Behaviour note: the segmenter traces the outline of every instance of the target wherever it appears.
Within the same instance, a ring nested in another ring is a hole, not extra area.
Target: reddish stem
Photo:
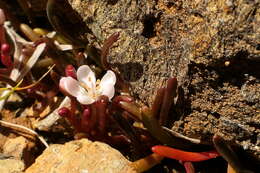
[[[183,161],[196,162],[202,161],[218,157],[220,155],[214,150],[215,151],[201,152],[189,152],[176,149],[165,146],[161,146],[159,145],[152,147],[152,149],[153,152],[165,157],[169,158]]]

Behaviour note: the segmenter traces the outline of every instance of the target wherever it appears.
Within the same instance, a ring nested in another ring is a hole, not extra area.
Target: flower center
[[[92,82],[90,78],[88,78],[89,84],[92,86],[90,87],[84,83],[82,82],[80,82],[80,85],[86,90],[88,95],[95,100],[101,95],[100,86],[100,80],[97,80],[95,84],[93,81]]]

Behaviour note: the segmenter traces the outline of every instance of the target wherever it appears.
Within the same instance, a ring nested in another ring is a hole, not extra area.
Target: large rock
[[[211,143],[213,133],[218,133],[226,139],[234,142],[254,154],[260,159],[259,138],[260,134],[259,99],[251,99],[251,96],[258,95],[260,85],[259,80],[260,75],[259,71],[260,15],[259,5],[258,1],[236,0],[215,0],[211,1],[199,0],[193,1],[177,0],[154,0],[144,1],[122,0],[68,0],[73,8],[80,14],[87,26],[98,40],[95,44],[100,44],[110,35],[115,32],[121,32],[120,38],[110,52],[109,61],[115,70],[119,71],[125,80],[131,84],[131,94],[138,100],[150,105],[157,89],[162,86],[169,77],[177,76],[180,85],[184,91],[183,100],[179,100],[176,111],[174,129],[189,136],[199,138]]]
[[[24,163],[20,160],[10,158],[8,159],[3,159],[3,161],[0,157],[0,172],[3,173],[23,173],[23,171],[25,167]]]
[[[27,139],[21,136],[20,137],[12,138],[7,139],[7,140],[4,145],[2,149],[3,154],[9,155],[15,158],[16,159],[22,160],[25,164],[25,165],[29,165],[33,162],[34,158],[34,153],[31,149],[35,147],[35,143],[33,142],[31,142]]]
[[[119,152],[106,144],[98,142],[92,142],[86,139],[81,139],[81,140],[69,142],[63,145],[57,144],[52,145],[44,151],[42,155],[37,158],[35,163],[24,172],[26,173],[102,173],[135,173],[136,171],[130,166],[130,162]]]

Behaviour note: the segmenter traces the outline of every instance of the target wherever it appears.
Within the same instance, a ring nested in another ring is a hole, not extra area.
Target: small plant
[[[66,71],[67,77],[62,77],[60,80],[59,86],[62,92],[66,95],[71,98],[71,108],[69,109],[64,107],[59,110],[60,115],[67,118],[75,128],[78,133],[80,132],[85,134],[88,138],[94,140],[98,140],[108,142],[111,144],[116,142],[113,140],[120,140],[120,138],[127,142],[126,138],[121,135],[109,136],[112,131],[114,127],[111,127],[112,123],[111,117],[108,116],[111,114],[111,100],[114,96],[115,92],[114,86],[116,82],[116,77],[113,71],[108,70],[101,80],[97,80],[94,73],[89,66],[85,65],[80,66],[76,72],[74,68],[70,65],[68,65],[65,71]]]

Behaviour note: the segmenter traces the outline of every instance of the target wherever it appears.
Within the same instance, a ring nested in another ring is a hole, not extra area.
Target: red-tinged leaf
[[[96,105],[97,109],[98,123],[98,128],[100,135],[104,136],[104,135],[106,132],[108,123],[107,106],[109,101],[108,97],[104,96],[101,96],[99,100],[97,101]]]
[[[168,79],[166,88],[164,94],[163,99],[161,104],[159,119],[160,125],[166,125],[167,120],[168,118],[169,112],[173,99],[176,95],[178,83],[177,85],[177,79],[175,78],[171,78],[169,79]]]
[[[90,107],[86,107],[83,112],[81,118],[81,130],[86,133],[89,133],[91,129],[90,130],[91,116]]]
[[[113,33],[108,39],[104,41],[104,44],[101,50],[101,63],[104,69],[109,69],[110,67],[110,66],[107,60],[107,56],[109,52],[109,49],[112,47],[113,43],[117,41],[119,37],[120,34],[117,32],[115,33]]]
[[[153,152],[165,157],[174,159],[184,161],[197,162],[206,160],[218,157],[219,155],[216,151],[200,152],[189,152],[176,149],[165,146],[162,146],[159,145],[152,147],[152,149]]]

